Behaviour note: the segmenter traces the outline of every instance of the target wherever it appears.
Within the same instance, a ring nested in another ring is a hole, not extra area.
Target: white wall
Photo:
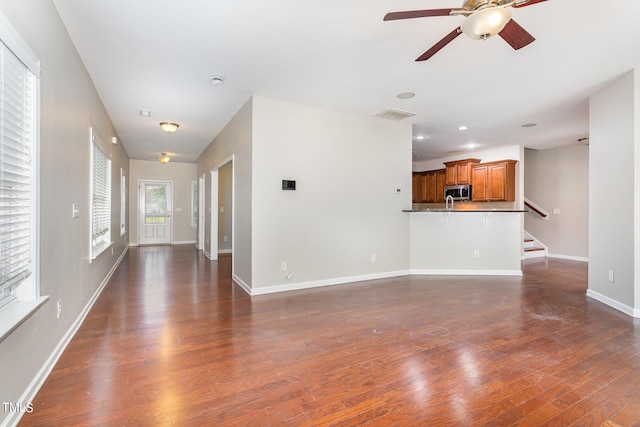
[[[312,285],[324,282],[407,270],[409,266],[409,216],[401,210],[411,207],[411,124],[285,102],[256,96],[254,100],[253,145],[253,276],[252,291],[258,288],[292,287],[298,284]],[[283,179],[296,181],[296,191],[283,191],[280,184]],[[281,261],[286,261],[292,278],[288,279],[281,268]],[[395,187],[403,189],[400,194],[393,193]],[[377,261],[370,261],[373,253]]]
[[[191,228],[191,182],[197,180],[195,163],[170,162],[166,164],[155,161],[130,159],[129,195],[129,243],[133,245],[138,244],[138,215],[139,211],[138,190],[139,180],[159,180],[172,182],[173,196],[172,231],[172,244],[196,243],[196,228]]]
[[[520,250],[522,243],[520,236],[521,213],[441,212],[411,212],[411,269],[413,274],[514,275],[521,275],[521,265]]]
[[[588,205],[589,147],[584,145],[576,145],[544,150],[525,149],[525,197],[544,209],[550,214],[548,220],[544,220],[538,216],[531,214],[525,215],[525,229],[548,247],[548,251],[551,256],[582,259],[588,259]],[[554,208],[560,209],[560,214],[552,214]]]
[[[0,343],[0,402],[28,402],[20,399],[33,398],[39,380],[44,380],[44,375],[37,375],[42,367],[44,373],[51,368],[86,307],[127,248],[128,236],[120,237],[120,167],[129,176],[128,157],[121,144],[110,144],[111,136],[117,136],[99,96],[52,3],[48,0],[21,1],[0,0],[0,9],[41,61],[40,190],[40,267],[41,293],[50,296],[50,300]],[[90,153],[89,126],[94,127],[108,147],[112,162],[112,234],[113,246],[90,263],[89,258],[90,237],[89,214]],[[81,210],[78,218],[72,218],[72,206],[76,202]],[[0,410],[0,423],[16,415]],[[61,318],[56,317],[56,305],[60,300],[62,308]]]
[[[590,137],[589,160],[589,295],[630,314],[640,315],[640,306],[637,301],[639,272],[636,268],[638,238],[640,186],[640,162],[638,155],[640,122],[638,87],[639,82],[639,71],[630,71],[590,98],[589,133]],[[608,280],[609,269],[614,272],[614,283]]]

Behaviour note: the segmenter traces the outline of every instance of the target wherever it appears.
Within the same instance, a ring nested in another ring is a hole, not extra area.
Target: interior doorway
[[[138,244],[143,245],[154,245],[171,244],[172,240],[172,183],[164,181],[149,181],[139,180],[138,205]]]
[[[204,250],[205,248],[204,239],[205,233],[205,174],[201,174],[203,175],[199,178],[198,189],[198,250]]]
[[[217,260],[219,254],[232,254],[234,246],[234,223],[233,219],[234,209],[234,177],[233,156],[218,167],[211,170],[211,186],[210,225],[207,249],[211,260]]]

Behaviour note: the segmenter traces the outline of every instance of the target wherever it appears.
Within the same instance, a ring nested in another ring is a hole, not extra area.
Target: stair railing
[[[544,220],[548,220],[549,218],[549,213],[539,206],[525,197],[524,199],[524,203],[525,207],[529,210],[529,213],[532,213],[538,216]]]

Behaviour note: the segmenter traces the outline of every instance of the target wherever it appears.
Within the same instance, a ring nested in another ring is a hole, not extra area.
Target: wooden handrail
[[[532,202],[525,198],[524,203],[525,207],[526,207],[542,218],[544,219],[548,219],[549,215],[549,214],[539,207]]]

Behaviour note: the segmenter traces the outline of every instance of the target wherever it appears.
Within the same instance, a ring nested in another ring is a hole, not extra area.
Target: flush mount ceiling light
[[[159,124],[161,128],[164,132],[170,133],[174,133],[179,127],[179,124],[175,123],[167,122],[160,122]]]
[[[210,81],[214,86],[221,85],[222,85],[224,81],[223,78],[219,77],[212,77]]]
[[[503,7],[489,7],[475,12],[466,18],[460,27],[460,30],[469,37],[473,39],[480,39],[484,40],[501,32],[510,20],[512,15],[511,10]]]
[[[399,99],[410,99],[414,97],[415,97],[415,93],[411,92],[403,92],[398,94],[395,96]]]
[[[166,154],[168,153],[161,153],[161,156],[157,159],[163,164],[169,163],[168,162],[172,159]]]
[[[459,131],[463,131],[468,130],[468,126],[463,125],[461,126],[460,126],[457,128]]]
[[[141,109],[140,111],[140,115],[144,117],[149,117],[151,116],[151,112],[148,110]]]

